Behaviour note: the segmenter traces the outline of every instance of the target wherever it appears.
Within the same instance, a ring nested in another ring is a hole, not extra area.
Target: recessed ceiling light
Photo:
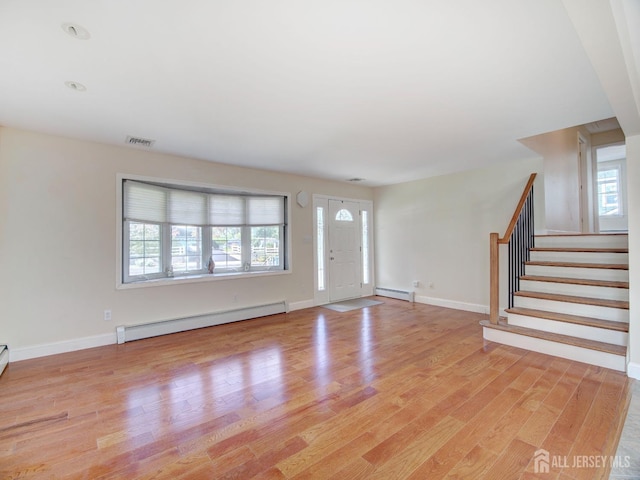
[[[85,40],[90,38],[90,33],[83,27],[77,24],[71,23],[63,23],[61,26],[63,30],[70,36],[77,39]]]
[[[86,91],[86,86],[80,83],[72,81],[68,81],[64,84],[69,88],[76,91],[82,92]]]

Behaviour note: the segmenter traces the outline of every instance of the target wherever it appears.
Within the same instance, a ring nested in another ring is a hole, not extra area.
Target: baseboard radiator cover
[[[376,295],[408,301],[414,303],[415,293],[412,291],[405,291],[380,287],[376,287],[375,292]]]
[[[5,367],[8,365],[9,361],[9,351],[7,346],[5,345],[0,345],[0,376],[4,371]]]
[[[266,316],[276,314],[288,312],[286,300],[273,303],[230,310],[188,317],[160,321],[138,325],[122,326],[118,326],[116,330],[118,344],[163,335],[223,324]]]

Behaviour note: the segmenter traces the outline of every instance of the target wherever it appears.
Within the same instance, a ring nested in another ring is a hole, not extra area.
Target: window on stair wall
[[[163,183],[156,180],[122,179],[122,284],[131,284],[168,279],[175,281],[199,276],[205,277],[214,272],[215,276],[249,274],[257,272],[283,272],[288,270],[287,229],[287,195],[267,192],[236,192],[212,186],[198,186]]]
[[[621,168],[622,166],[620,161],[605,162],[598,165],[598,173],[597,177],[598,189],[598,194],[599,216],[619,216],[623,214],[623,207],[621,199]]]
[[[597,165],[596,188],[598,205],[599,227],[600,232],[615,231],[627,231],[626,182],[626,149],[624,144],[615,144],[595,148]]]

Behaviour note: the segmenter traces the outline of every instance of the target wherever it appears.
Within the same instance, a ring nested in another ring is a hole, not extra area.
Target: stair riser
[[[535,247],[581,248],[628,248],[628,239],[627,235],[591,235],[581,236],[561,235],[563,236],[535,237]]]
[[[612,354],[555,342],[521,335],[494,329],[483,327],[483,336],[487,340],[550,355],[554,355],[559,357],[612,369],[619,371],[626,371],[626,357]]]
[[[628,338],[628,334],[624,332],[583,325],[557,321],[536,317],[514,314],[508,314],[508,324],[539,330],[566,335],[623,346],[627,346]]]
[[[513,304],[517,307],[574,315],[628,323],[629,321],[629,311],[625,309],[597,306],[566,302],[515,296]]]
[[[520,280],[520,291],[526,291],[576,296],[601,299],[629,301],[629,291],[625,288],[618,288],[573,284],[538,281]]]
[[[525,265],[525,275],[562,277],[578,279],[598,280],[619,281],[628,282],[628,270],[605,269],[597,268],[558,267],[552,266]]]
[[[535,261],[570,262],[577,263],[619,264],[628,264],[628,253],[593,252],[551,251],[530,251],[530,260]]]

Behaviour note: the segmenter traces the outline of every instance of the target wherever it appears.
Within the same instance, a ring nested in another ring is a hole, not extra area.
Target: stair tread
[[[493,324],[487,320],[480,321],[481,326],[517,334],[565,344],[612,354],[622,356],[626,356],[626,347],[618,345],[575,337],[556,333],[542,331],[529,328],[512,325],[502,322],[497,324]]]
[[[522,280],[557,283],[564,283],[580,285],[594,286],[629,289],[629,282],[600,280],[582,279],[578,279],[563,277],[540,276],[534,275],[525,275],[520,277],[520,280]]]
[[[534,247],[530,249],[531,251],[548,252],[557,252],[580,253],[628,253],[628,248],[611,248],[571,247]]]
[[[506,310],[504,310],[508,313],[547,319],[557,321],[595,327],[610,330],[625,332],[629,332],[629,324],[625,322],[620,322],[595,318],[559,313],[519,307],[514,307]]]
[[[628,270],[628,264],[594,263],[563,262],[545,261],[527,261],[524,265],[541,266],[564,267],[583,268],[606,269],[624,270]]]
[[[597,306],[624,309],[629,309],[629,302],[627,301],[603,299],[557,294],[523,291],[514,292],[514,296],[522,297],[535,298],[546,300],[574,303]]]
[[[625,232],[619,232],[615,233],[569,233],[547,234],[536,234],[535,237],[585,237],[596,236],[600,237],[613,236],[618,236],[622,235],[626,236],[629,234]]]

